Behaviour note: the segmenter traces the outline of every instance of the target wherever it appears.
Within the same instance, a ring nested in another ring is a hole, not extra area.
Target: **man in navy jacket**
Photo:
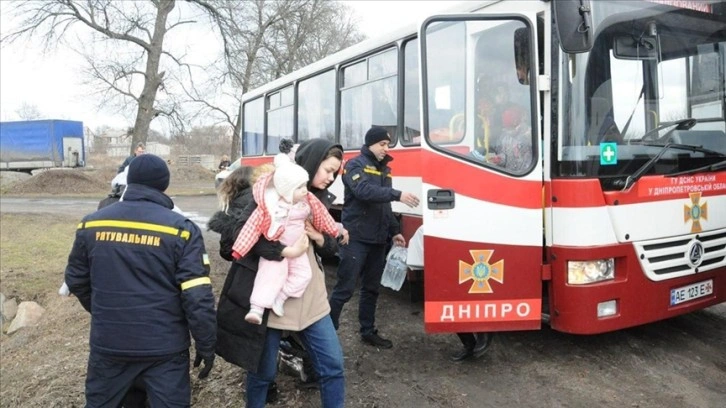
[[[216,337],[216,322],[208,259],[199,227],[180,214],[172,211],[173,201],[162,192],[168,187],[170,175],[165,161],[155,155],[139,155],[129,165],[127,188],[121,201],[101,209],[85,217],[78,226],[65,274],[65,282],[84,308],[91,314],[90,349],[85,392],[87,407],[119,406],[129,388],[135,383],[144,384],[151,406],[189,406],[191,397],[189,365],[190,330],[195,341],[196,355],[195,366],[205,361],[199,378],[205,378],[213,366]]]
[[[386,248],[389,238],[396,245],[405,246],[405,240],[401,234],[399,224],[393,214],[391,206],[391,201],[399,201],[413,208],[419,204],[419,199],[414,194],[393,189],[391,170],[388,163],[394,159],[388,154],[391,137],[383,127],[374,126],[365,134],[365,144],[361,149],[361,154],[346,163],[343,177],[344,189],[344,205],[342,213],[342,225],[349,231],[350,237],[349,243],[340,247],[341,260],[337,270],[337,282],[330,297],[331,315],[334,325],[337,329],[342,308],[352,296],[359,275],[361,279],[359,310],[360,334],[364,342],[373,346],[387,349],[392,347],[392,342],[380,336],[375,326],[375,314],[381,278],[385,264]]]

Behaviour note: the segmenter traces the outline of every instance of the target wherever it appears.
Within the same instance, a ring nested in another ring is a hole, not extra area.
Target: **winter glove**
[[[202,361],[204,361],[204,366],[199,373],[198,376],[199,379],[203,379],[207,377],[212,369],[214,364],[215,356],[214,352],[206,353],[201,352],[197,349],[193,367],[199,367]]]

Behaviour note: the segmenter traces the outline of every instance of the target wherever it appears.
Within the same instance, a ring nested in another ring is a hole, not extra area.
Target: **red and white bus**
[[[391,153],[395,188],[420,193],[422,206],[412,210],[394,202],[394,209],[402,218],[407,240],[420,226],[423,232],[425,329],[429,332],[493,331],[539,329],[545,316],[554,329],[569,333],[594,334],[639,325],[702,309],[726,301],[726,7],[722,2],[662,0],[636,1],[505,1],[462,3],[450,13],[428,17],[423,23],[351,47],[243,95],[242,161],[249,166],[271,160],[282,137],[300,141],[321,137],[343,144],[347,158],[357,154],[370,125],[386,126],[395,137]],[[332,189],[342,199],[342,187],[338,182]]]

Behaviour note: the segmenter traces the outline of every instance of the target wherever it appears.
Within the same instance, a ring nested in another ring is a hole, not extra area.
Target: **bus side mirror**
[[[619,36],[614,38],[613,51],[613,55],[618,59],[641,60],[657,60],[658,56],[658,39],[655,37],[648,37],[642,36],[639,38],[635,38],[632,36]]]
[[[557,0],[552,2],[552,5],[554,13],[556,29],[562,50],[567,53],[582,53],[591,50],[593,46],[593,31],[591,15],[591,4],[590,0]]]

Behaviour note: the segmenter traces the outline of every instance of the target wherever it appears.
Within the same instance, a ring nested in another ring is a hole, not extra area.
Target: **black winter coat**
[[[254,373],[257,369],[265,340],[267,317],[270,311],[265,311],[262,325],[254,325],[245,321],[244,317],[250,309],[249,301],[254,284],[260,253],[268,259],[282,260],[281,253],[284,246],[278,242],[271,242],[261,238],[248,256],[235,260],[231,256],[232,247],[240,230],[251,213],[245,210],[250,203],[254,203],[251,187],[247,187],[233,199],[226,213],[218,210],[208,222],[208,228],[221,234],[220,241],[220,255],[225,259],[232,262],[222,289],[217,309],[217,340],[216,353],[225,360]]]

